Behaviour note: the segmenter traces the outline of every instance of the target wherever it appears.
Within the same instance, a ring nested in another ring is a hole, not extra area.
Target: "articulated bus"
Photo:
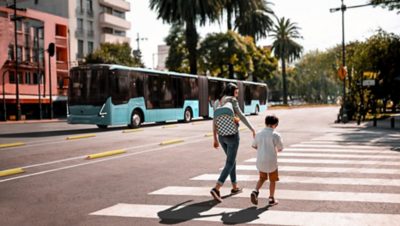
[[[208,118],[213,117],[213,103],[220,95],[226,82],[235,82],[239,88],[239,104],[244,114],[257,114],[267,109],[267,85],[263,83],[258,83],[234,80],[172,72],[168,72],[139,68],[135,68],[116,65],[93,64],[75,67],[70,70],[70,80],[68,96],[68,104],[67,121],[71,124],[92,124],[102,128],[115,125],[127,125],[131,128],[138,128],[142,123],[153,122],[177,121],[189,122],[194,118]]]

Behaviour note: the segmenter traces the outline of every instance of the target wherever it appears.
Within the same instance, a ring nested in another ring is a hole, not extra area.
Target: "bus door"
[[[208,89],[208,80],[206,76],[200,76],[198,77],[199,87],[199,116],[208,117],[209,111],[208,106],[209,108]]]
[[[244,98],[245,92],[244,85],[242,81],[237,81],[237,84],[239,89],[239,93],[238,100],[240,109],[241,107],[241,109],[243,113],[245,109],[244,108]]]

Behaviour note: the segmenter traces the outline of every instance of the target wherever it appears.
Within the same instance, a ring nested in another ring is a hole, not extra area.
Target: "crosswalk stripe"
[[[368,149],[378,150],[387,149],[391,147],[381,146],[368,146],[350,145],[333,145],[329,144],[325,145],[317,144],[294,144],[289,147],[301,147],[318,148],[322,149],[324,148],[328,148],[347,149],[353,149],[370,150]]]
[[[342,213],[320,212],[304,212],[288,211],[268,210],[268,208],[263,208],[249,207],[245,209],[229,208],[224,208],[208,206],[198,206],[194,205],[180,206],[160,205],[132,204],[121,203],[89,214],[92,215],[127,217],[159,219],[169,222],[184,222],[192,220],[203,221],[234,223],[245,216],[246,222],[239,222],[242,223],[280,225],[297,225],[318,226],[322,225],[326,226],[349,225],[356,226],[375,225],[376,221],[380,225],[397,225],[400,220],[400,215],[388,214],[360,213]],[[248,218],[249,214],[254,215],[254,220]]]
[[[388,179],[366,178],[357,178],[335,177],[315,177],[293,176],[285,176],[280,177],[279,183],[289,183],[320,184],[343,185],[358,185],[381,186],[400,186],[400,179]],[[219,178],[219,174],[204,174],[190,179],[195,180],[215,181]],[[237,175],[237,181],[258,181],[258,175]]]
[[[289,159],[279,158],[278,156],[278,163],[301,163],[322,164],[332,164],[353,165],[358,164],[365,165],[369,165],[390,166],[399,166],[399,161],[397,160],[391,161],[387,160],[383,161],[363,160],[347,160],[327,159]],[[247,160],[244,162],[254,162],[257,160],[254,158],[252,159]]]
[[[321,201],[340,201],[363,202],[392,203],[400,204],[400,194],[382,193],[349,192],[318,191],[292,190],[287,190],[279,189],[276,193],[277,199],[298,200]],[[149,193],[149,195],[165,195],[188,196],[210,196],[210,187],[196,187],[174,186],[169,186]],[[248,189],[244,188],[242,193],[236,194],[235,193],[234,197],[249,198],[251,193],[253,189]],[[269,192],[268,189],[260,189],[260,197],[268,197]],[[222,187],[220,191],[222,196],[225,194],[230,194],[230,188],[226,188]]]
[[[369,158],[378,159],[400,159],[400,155],[396,156],[388,156],[373,154],[339,154],[325,153],[321,154],[317,153],[295,153],[289,152],[291,153],[284,152],[279,153],[280,156],[291,157],[330,157],[350,158],[371,159]]]
[[[373,174],[399,174],[400,176],[400,169],[396,169],[374,168],[357,168],[335,167],[327,167],[309,166],[305,167],[295,166],[279,166],[279,172],[311,172],[332,173],[352,173]],[[254,165],[236,165],[236,170],[257,170],[256,166]]]
[[[378,151],[374,150],[370,150],[350,149],[331,149],[323,148],[325,149],[317,148],[284,148],[283,152],[281,153],[290,152],[302,152],[300,153],[307,152],[312,152],[331,153],[338,153],[357,154],[376,154],[388,156],[400,156],[400,153],[386,150],[380,150]]]

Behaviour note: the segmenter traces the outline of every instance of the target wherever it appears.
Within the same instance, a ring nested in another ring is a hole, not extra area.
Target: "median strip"
[[[14,143],[0,144],[0,148],[4,148],[13,147],[25,145],[25,143],[21,142],[16,142]]]
[[[88,159],[92,159],[104,157],[115,155],[119,154],[126,153],[126,150],[124,149],[121,149],[117,150],[110,151],[94,154],[89,155],[85,158]]]
[[[172,139],[174,140],[169,140],[161,142],[160,145],[166,145],[178,143],[184,142],[184,140],[182,139]]]
[[[124,130],[121,132],[125,133],[129,133],[143,131],[143,129],[126,129],[128,130]]]
[[[0,171],[0,177],[12,175],[22,173],[25,171],[21,168],[13,168],[15,169],[11,169]]]
[[[85,138],[95,137],[97,135],[95,134],[89,134],[85,135],[72,136],[65,138],[68,140],[80,139]]]

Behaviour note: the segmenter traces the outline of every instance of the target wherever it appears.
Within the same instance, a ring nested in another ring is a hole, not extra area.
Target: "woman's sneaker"
[[[250,199],[251,197],[251,201],[254,205],[258,205],[258,198],[259,192],[255,191],[254,190],[251,194]]]
[[[220,193],[216,188],[212,188],[210,192],[214,199],[215,200],[219,202],[222,202],[222,197],[221,199]]]
[[[269,204],[270,206],[277,205],[278,204],[278,200],[277,200],[273,197],[269,197]]]

